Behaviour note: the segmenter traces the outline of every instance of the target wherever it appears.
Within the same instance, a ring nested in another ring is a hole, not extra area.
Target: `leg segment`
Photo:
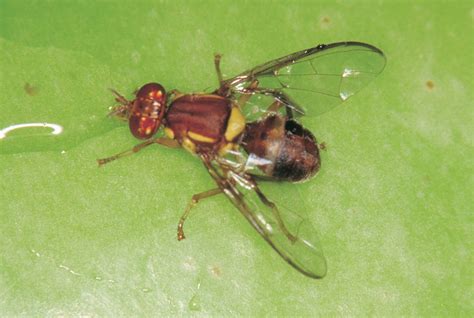
[[[201,200],[218,194],[222,192],[222,190],[218,188],[214,189],[213,189],[197,194],[193,195],[193,196],[186,209],[183,215],[182,215],[178,224],[177,237],[179,241],[183,240],[185,237],[183,228],[184,224],[184,223],[190,212],[193,207]]]
[[[115,95],[115,101],[119,103],[119,105],[115,106],[112,107],[110,112],[109,112],[108,116],[115,116],[123,120],[127,120],[129,116],[129,112],[132,106],[133,101],[128,100],[123,96],[115,90],[111,88],[108,89]]]
[[[266,95],[270,95],[274,96],[276,100],[280,101],[281,103],[285,105],[286,112],[289,119],[293,118],[294,116],[293,112],[296,112],[304,116],[305,112],[295,101],[293,101],[291,97],[283,92],[274,89],[260,88],[259,89],[258,87],[254,89],[255,92]]]
[[[115,99],[118,102],[124,105],[130,104],[129,103],[130,101],[128,100],[122,95],[115,90],[111,88],[108,89],[116,96]]]
[[[248,101],[252,95],[251,93],[247,94],[244,94],[240,95],[237,101],[237,103],[240,109],[242,110],[245,105]],[[251,92],[253,90],[257,88],[259,84],[258,80],[253,80],[246,89],[247,90]]]
[[[278,111],[283,105],[281,101],[277,100],[274,100],[276,101],[272,103],[267,110],[270,112],[273,112],[278,113]],[[285,109],[286,115],[288,119],[293,119],[294,117],[293,109],[289,106],[285,104]]]
[[[99,167],[102,166],[107,163],[135,153],[150,145],[157,143],[171,148],[175,148],[180,147],[179,143],[175,140],[174,139],[162,138],[158,138],[154,139],[151,139],[137,145],[132,148],[133,149],[127,150],[107,158],[97,159],[97,161],[99,165]]]
[[[223,81],[223,78],[222,73],[220,67],[220,62],[222,55],[218,53],[215,53],[214,58],[215,69],[216,71],[219,83],[219,86],[221,86]]]
[[[277,100],[271,104],[268,109],[269,112],[273,112],[277,113],[279,109],[282,105],[280,101]]]
[[[245,105],[248,101],[252,95],[251,93],[249,94],[243,94],[238,98],[237,103],[238,104],[240,109],[242,110]],[[269,106],[268,111],[273,112],[278,112],[279,108],[283,105],[283,102],[276,98],[274,102]],[[255,80],[251,82],[249,86],[245,89],[250,92],[254,91],[258,91],[258,87],[259,83],[256,79]],[[286,112],[288,118],[291,119],[294,117],[293,113],[293,109],[287,104],[285,104],[285,108]],[[264,92],[264,90],[261,91]]]

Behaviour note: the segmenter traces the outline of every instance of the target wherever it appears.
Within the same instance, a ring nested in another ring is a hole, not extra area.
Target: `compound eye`
[[[136,98],[133,104],[132,110],[129,119],[129,126],[130,130],[135,137],[141,139],[149,139],[156,133],[160,125],[165,112],[166,104],[166,96],[165,89],[159,83],[148,83],[141,87],[136,94]]]
[[[163,86],[157,83],[148,83],[144,85],[138,90],[138,91],[136,95],[137,99],[147,100],[151,100],[156,101],[162,104],[164,104],[166,100],[166,94],[165,90]]]

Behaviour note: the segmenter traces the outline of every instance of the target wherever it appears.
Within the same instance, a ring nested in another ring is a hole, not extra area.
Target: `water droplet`
[[[341,91],[340,94],[340,98],[344,101],[348,99],[351,95],[353,95],[352,93]]]
[[[62,133],[63,129],[64,128],[60,125],[52,123],[23,123],[21,124],[17,124],[11,125],[0,130],[0,139],[2,139],[6,138],[8,133],[13,131],[16,130],[26,128],[34,128],[36,127],[49,128],[51,129],[50,134],[54,135],[58,135]]]
[[[107,66],[84,53],[48,48],[34,48],[34,56],[39,60],[50,61],[46,63],[36,63],[33,74],[43,74],[32,82],[25,82],[18,88],[18,81],[6,81],[4,88],[5,95],[2,100],[14,101],[15,107],[6,108],[0,117],[1,144],[0,149],[0,154],[26,153],[31,152],[67,150],[78,146],[84,141],[101,135],[124,124],[107,116],[107,106],[115,104],[113,96],[105,90],[110,83],[111,71]],[[9,67],[2,70],[3,78],[16,78],[17,70],[29,69],[30,65],[28,59],[14,59]],[[13,56],[30,56],[32,48],[19,45],[13,42],[3,41],[2,48]],[[61,125],[62,133],[58,135],[52,134],[58,131],[53,125]],[[134,96],[126,88],[120,87],[127,97]],[[22,89],[24,93],[18,95],[18,89]],[[39,123],[46,126],[30,126]],[[62,61],[68,61],[66,66]],[[12,126],[16,127],[13,132]],[[30,125],[26,128],[25,124]]]
[[[31,252],[37,256],[38,257],[42,256],[41,255],[40,253],[33,249],[31,249]]]

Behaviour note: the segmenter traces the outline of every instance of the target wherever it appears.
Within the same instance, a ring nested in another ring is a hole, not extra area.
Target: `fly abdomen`
[[[247,125],[242,145],[248,154],[252,154],[263,159],[258,167],[265,175],[275,179],[296,182],[303,181],[314,175],[320,169],[320,158],[316,140],[311,132],[295,121],[276,114],[272,114],[258,121],[247,124]]]

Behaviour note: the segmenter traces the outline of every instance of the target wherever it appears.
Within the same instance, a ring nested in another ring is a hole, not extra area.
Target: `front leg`
[[[214,56],[214,61],[215,69],[217,74],[219,85],[220,88],[222,86],[223,78],[222,73],[220,67],[220,63],[222,56],[221,54],[217,53],[215,53]]]
[[[107,158],[97,159],[99,166],[100,167],[112,161],[131,155],[138,152],[148,146],[156,143],[172,148],[176,148],[181,147],[177,140],[166,138],[161,137],[159,138],[151,139],[139,144],[135,146],[131,149],[127,150]]]
[[[122,95],[115,90],[111,88],[108,89],[115,95],[115,101],[119,103],[119,105],[113,106],[109,108],[110,110],[108,116],[115,117],[117,117],[123,120],[128,120],[130,112],[131,109],[133,104],[133,100],[128,100]]]

